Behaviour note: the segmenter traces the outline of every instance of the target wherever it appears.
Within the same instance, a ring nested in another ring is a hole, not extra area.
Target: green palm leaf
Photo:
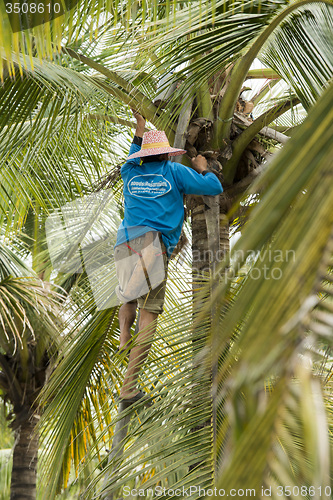
[[[271,463],[272,469],[265,470],[265,464],[270,452],[273,438],[279,437],[280,428],[285,440],[291,424],[297,426],[297,435],[309,458],[309,467],[305,473],[301,462],[305,456],[300,453],[298,461],[293,454],[295,485],[301,484],[301,478],[306,479],[308,485],[328,484],[328,468],[320,472],[316,460],[327,462],[327,443],[321,450],[321,443],[328,438],[327,428],[320,440],[310,422],[308,414],[295,416],[280,427],[276,419],[288,410],[289,401],[283,391],[298,392],[293,377],[300,377],[300,383],[306,385],[299,394],[309,391],[309,401],[321,392],[300,359],[309,355],[305,327],[305,318],[316,303],[315,294],[321,265],[326,265],[326,249],[330,243],[333,221],[331,211],[332,201],[331,170],[332,166],[331,155],[332,116],[327,116],[327,101],[333,98],[333,88],[330,87],[304,123],[258,182],[253,188],[254,193],[261,184],[266,186],[262,201],[254,210],[241,238],[234,248],[236,258],[233,270],[237,273],[238,266],[243,263],[250,252],[260,252],[254,266],[254,271],[249,273],[237,295],[237,299],[216,326],[215,333],[221,352],[227,342],[230,347],[219,377],[223,397],[233,406],[231,428],[233,432],[232,445],[234,451],[229,455],[218,484],[226,488],[240,488],[246,484],[258,489],[265,476],[269,484],[273,473],[277,472],[284,462],[276,465],[275,458]],[[260,395],[267,377],[273,377],[273,381],[279,379],[271,397],[261,406]],[[317,407],[317,419],[322,420],[324,414],[322,396],[318,396],[321,401]],[[297,441],[293,439],[286,454],[292,454]],[[304,424],[313,435],[301,437]],[[256,438],[261,445],[254,457],[253,448]],[[264,426],[271,430],[270,438],[261,432]],[[221,308],[224,304],[217,292],[215,299]],[[226,430],[222,429],[221,443],[226,439]],[[249,467],[249,462],[258,464],[258,468]],[[319,342],[323,341],[318,328]],[[312,446],[311,453],[306,446]]]
[[[333,59],[331,47],[331,28],[333,21],[333,8],[327,5],[320,8],[316,5],[303,8],[301,13],[293,14],[270,39],[260,56],[261,60],[280,74],[291,86],[307,109],[317,100],[325,83],[332,78],[333,70]]]

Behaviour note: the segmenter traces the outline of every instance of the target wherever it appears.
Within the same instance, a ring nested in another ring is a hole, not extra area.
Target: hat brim
[[[152,148],[142,149],[139,151],[129,156],[128,156],[127,160],[142,157],[157,155],[165,154],[166,153],[171,156],[176,156],[181,155],[186,153],[186,150],[173,148],[171,147],[164,147],[160,148]]]

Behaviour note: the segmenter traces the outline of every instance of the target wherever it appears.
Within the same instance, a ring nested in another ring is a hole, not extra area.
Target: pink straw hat
[[[133,158],[164,154],[167,153],[171,156],[175,156],[187,153],[182,149],[178,149],[170,147],[167,137],[164,131],[150,130],[152,131],[145,132],[143,136],[143,140],[141,150],[129,156],[128,159],[133,159]]]

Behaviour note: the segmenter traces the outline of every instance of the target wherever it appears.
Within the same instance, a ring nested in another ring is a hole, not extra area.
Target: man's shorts
[[[114,261],[115,259],[116,272],[119,284],[116,289],[117,296],[121,302],[138,303],[138,307],[160,315],[163,311],[167,274],[168,259],[165,246],[161,238],[160,233],[151,231],[140,237],[133,239],[115,247]]]

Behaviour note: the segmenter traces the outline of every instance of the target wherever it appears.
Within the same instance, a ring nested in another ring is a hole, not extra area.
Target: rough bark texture
[[[108,465],[111,465],[113,461],[119,459],[123,454],[124,449],[125,441],[127,434],[128,426],[131,418],[131,414],[126,413],[126,409],[130,406],[123,401],[119,404],[119,408],[118,412],[119,416],[124,411],[124,415],[117,423],[115,429],[112,445],[112,449],[109,455],[108,460]],[[120,466],[117,467],[113,467],[110,472],[109,470],[106,474],[104,479],[103,488],[107,489],[108,486],[113,484],[117,482],[119,478],[119,472]],[[104,500],[114,500],[114,494],[107,491],[100,496]],[[138,320],[137,323],[138,326]]]
[[[225,256],[229,253],[229,224],[224,207],[221,204],[219,226],[220,238],[219,247],[215,252],[211,252],[208,246],[208,239],[206,223],[207,215],[207,211],[211,210],[209,206],[203,202],[202,197],[191,196],[190,202],[192,217],[192,244],[193,266],[193,273],[194,287],[196,290],[196,285],[201,283],[207,279],[211,265],[212,260],[216,260],[218,264],[224,261]]]
[[[37,459],[38,451],[38,436],[34,434],[34,431],[36,423],[35,418],[30,418],[21,423],[20,427],[15,432],[16,441],[14,447],[13,462],[10,500],[36,500]]]
[[[229,222],[227,217],[225,204],[222,196],[201,197],[191,196],[187,203],[191,207],[192,223],[192,250],[193,262],[192,266],[194,307],[193,311],[194,319],[197,313],[210,297],[200,294],[200,290],[206,283],[209,278],[213,277],[210,294],[222,279],[218,268],[224,263],[229,251]],[[219,410],[216,397],[219,389],[217,383],[218,359],[214,359],[213,353],[217,351],[215,344],[218,340],[218,335],[213,335],[210,351],[211,364],[206,368],[211,372],[206,375],[211,380],[212,412],[212,419],[194,428],[193,432],[199,431],[202,426],[212,427],[212,433],[215,461],[215,474],[218,467],[218,460],[216,447],[217,437],[217,425],[220,419]],[[193,337],[194,354],[201,345],[200,341],[202,334],[194,328]],[[210,318],[211,322],[215,323],[216,309],[211,303]],[[201,465],[194,464],[190,470]]]
[[[45,383],[50,366],[49,363],[50,353],[45,350],[42,351],[35,340],[28,340],[24,339],[24,349],[17,349],[14,354],[0,354],[0,364],[1,384],[5,396],[12,406],[12,412],[6,417],[11,421],[10,426],[15,434],[15,443],[13,453],[13,462],[11,484],[11,493],[10,500],[36,500],[36,492],[37,461],[38,445],[38,435],[36,431],[36,426],[39,416],[36,405],[36,399]]]
[[[253,180],[260,173],[262,161],[267,157],[266,141],[261,138],[249,135],[245,150],[240,148],[239,156],[232,169],[233,144],[246,128],[252,124],[254,118],[250,115],[254,103],[246,103],[240,94],[231,125],[230,135],[224,139],[222,144],[217,140],[219,107],[230,81],[231,65],[226,72],[215,76],[209,84],[214,112],[202,115],[204,107],[200,101],[201,97],[198,92],[194,105],[194,113],[187,128],[185,144],[175,146],[185,148],[189,157],[195,157],[199,153],[206,157],[209,169],[213,171],[222,183],[225,191],[219,196],[186,196],[186,207],[191,214],[192,232],[192,279],[193,301],[193,350],[194,358],[193,373],[196,369],[196,359],[201,360],[205,381],[211,384],[211,419],[193,428],[192,432],[198,431],[205,426],[211,427],[214,453],[215,474],[220,466],[222,452],[218,453],[216,445],[217,437],[217,428],[224,425],[225,414],[224,401],[217,396],[222,393],[217,376],[221,363],[230,346],[224,346],[225,351],[218,357],[214,354],[219,352],[218,310],[211,301],[209,316],[211,335],[210,349],[206,348],[204,354],[197,356],[204,343],[202,324],[196,321],[197,315],[210,298],[218,284],[224,281],[229,262],[230,238],[230,224],[235,224],[239,229],[247,218],[247,207],[242,205],[235,214],[230,210],[238,196],[242,194]],[[200,462],[190,466],[190,471],[201,466]],[[195,407],[198,403],[194,395],[192,403]],[[203,289],[212,277],[209,288]],[[259,132],[267,137],[266,129]],[[273,140],[280,141],[275,135]],[[205,363],[209,359],[211,364]],[[222,173],[224,169],[224,181]]]

